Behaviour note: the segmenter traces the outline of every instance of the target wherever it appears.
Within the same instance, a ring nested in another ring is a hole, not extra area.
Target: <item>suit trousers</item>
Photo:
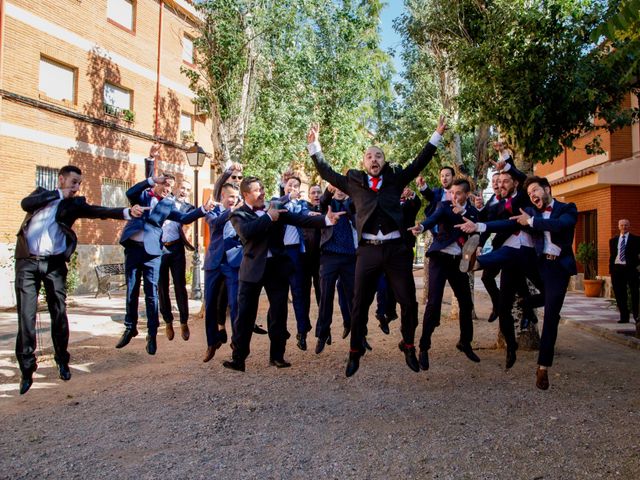
[[[231,324],[233,329],[234,320],[238,312],[238,304],[237,300],[238,288],[238,268],[230,267],[226,262],[213,270],[205,270],[204,277],[205,325],[207,343],[208,346],[214,346],[218,341],[218,325],[224,324],[224,317],[226,317],[226,308],[223,312],[223,322],[220,321],[219,298],[222,289],[228,295],[224,305],[230,305],[231,315]]]
[[[532,314],[532,308],[527,305],[527,299],[531,298],[526,281],[527,277],[542,294],[546,286],[542,281],[538,267],[535,249],[528,247],[523,247],[519,249],[510,249],[516,251],[517,255],[515,260],[504,265],[502,269],[499,296],[499,322],[501,330],[508,348],[515,348],[516,344],[514,321],[512,314],[512,310],[517,292],[525,301],[523,305],[523,315],[530,319]]]
[[[356,262],[355,255],[332,253],[328,252],[322,254],[320,258],[320,274],[321,288],[320,286],[321,297],[318,320],[316,326],[316,337],[326,339],[330,333],[332,320],[335,294],[337,280],[340,279],[345,296],[347,310],[350,310],[353,297],[355,277],[355,266]],[[346,329],[350,327],[350,323],[346,323],[351,319],[343,317],[343,325]]]
[[[287,330],[289,275],[293,268],[289,257],[285,255],[268,258],[262,279],[258,282],[249,282],[240,280],[238,286],[238,314],[235,320],[232,336],[233,348],[232,356],[236,360],[243,362],[250,353],[250,344],[257,315],[261,290],[264,286],[269,303],[268,332],[270,343],[270,358],[274,360],[283,360],[288,336]]]
[[[460,336],[459,341],[464,345],[470,345],[473,338],[473,327],[472,318],[473,304],[468,273],[460,272],[459,267],[461,257],[439,252],[434,252],[429,255],[429,281],[428,298],[423,319],[423,329],[420,341],[420,350],[428,350],[431,346],[431,337],[436,327],[440,325],[442,301],[446,282],[448,281],[459,303],[459,314]]]
[[[628,287],[631,293],[631,312],[635,320],[638,321],[639,309],[639,274],[637,270],[624,265],[620,265],[614,264],[611,274],[612,286],[620,314],[620,320],[628,322],[630,313],[629,309],[627,287]]]
[[[66,311],[66,291],[67,265],[63,254],[41,259],[17,259],[15,266],[15,287],[18,317],[18,331],[16,341],[16,355],[22,374],[28,374],[34,372],[37,368],[35,355],[37,334],[36,329],[37,304],[38,294],[42,284],[45,290],[47,305],[51,320],[51,332],[54,350],[54,358],[57,363],[67,365],[71,359],[67,349],[68,345],[69,329]]]
[[[495,279],[500,273],[500,268],[493,266],[484,269],[482,273],[481,280],[486,289],[489,296],[491,300],[492,306],[492,311],[497,314],[499,308],[500,290],[498,287]]]
[[[289,284],[291,289],[291,293],[294,312],[296,320],[297,328],[297,333],[306,333],[311,330],[311,325],[309,317],[310,305],[308,294],[305,300],[303,262],[306,254],[300,251],[300,244],[286,246],[286,252],[291,261],[293,268],[289,276]]]
[[[570,278],[569,274],[560,264],[559,260],[548,260],[543,256],[537,261],[541,276],[545,286],[544,291],[544,317],[538,361],[539,365],[548,367],[552,366],[554,355],[554,349],[556,341],[560,314],[564,301]]]
[[[418,323],[417,316],[418,306],[416,300],[416,291],[411,264],[413,256],[413,251],[402,240],[398,239],[385,242],[380,245],[372,245],[363,243],[357,248],[354,297],[352,311],[351,340],[351,351],[364,353],[363,341],[367,331],[368,314],[369,308],[374,299],[377,288],[377,280],[382,273],[386,274],[388,284],[392,289],[401,309],[401,330],[403,341],[411,346],[414,342],[416,328]]]
[[[140,288],[140,283],[143,278],[148,333],[151,337],[156,335],[159,324],[157,287],[161,262],[161,257],[148,254],[143,246],[133,242],[128,242],[125,246],[125,275],[127,287],[126,296],[126,313],[124,322],[125,328],[136,328],[138,321],[138,311]]]
[[[302,286],[302,295],[305,302],[305,309],[308,313],[310,310],[311,298],[311,288],[313,285],[316,303],[319,307],[321,301],[320,290],[320,276],[319,272],[320,266],[320,256],[319,252],[305,252],[302,256],[303,273]]]
[[[181,242],[165,247],[167,251],[162,254],[158,285],[158,290],[159,308],[163,318],[166,323],[172,323],[174,319],[172,309],[169,291],[169,273],[173,280],[175,297],[179,313],[181,324],[187,324],[189,315],[188,306],[188,296],[186,286],[186,265],[185,248],[183,242]]]

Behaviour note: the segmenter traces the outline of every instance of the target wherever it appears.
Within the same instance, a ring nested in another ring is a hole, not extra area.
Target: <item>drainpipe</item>
[[[157,55],[156,85],[155,102],[154,109],[155,113],[154,126],[154,136],[159,137],[159,107],[160,85],[161,57],[162,35],[164,0],[159,0],[159,19],[158,32]]]
[[[568,158],[567,148],[565,146],[564,150],[563,169],[563,176],[565,177],[567,176],[567,172]]]

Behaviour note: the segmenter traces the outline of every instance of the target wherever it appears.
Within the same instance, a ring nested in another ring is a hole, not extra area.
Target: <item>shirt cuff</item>
[[[501,170],[504,172],[506,172],[510,170],[511,169],[511,165],[510,163],[506,163],[503,169]]]
[[[200,210],[201,208],[201,211],[205,214],[209,213],[208,212],[204,207],[204,205],[201,205]]]
[[[534,217],[530,217],[527,221],[528,225],[533,228]]]
[[[123,211],[123,215],[125,220],[131,220],[132,218],[131,214],[130,213],[131,209],[129,208],[124,208]]]
[[[328,226],[333,226],[333,222],[332,224],[331,222],[325,214],[324,220],[325,218],[325,225]]]
[[[437,147],[443,136],[436,131],[433,134],[428,142]]]
[[[428,187],[428,185],[427,184],[423,185],[425,186],[419,187],[419,191],[422,192],[426,191]]]
[[[156,184],[152,177],[149,177],[147,180],[149,184],[152,188]]]
[[[479,233],[482,233],[486,231],[487,229],[487,227],[485,223],[483,223],[479,222],[481,223],[476,223],[475,231]]]
[[[315,141],[315,142],[308,144],[307,149],[310,155],[314,155],[319,152],[321,151],[321,147],[319,141]]]
[[[508,151],[503,151],[500,155],[501,160],[503,161],[507,161],[511,156]]]

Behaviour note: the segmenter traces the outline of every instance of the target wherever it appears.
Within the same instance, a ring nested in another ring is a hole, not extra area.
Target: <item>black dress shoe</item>
[[[327,345],[331,345],[332,341],[331,333],[329,333],[327,338],[326,343]]]
[[[71,376],[71,372],[70,372],[68,364],[60,364],[62,363],[58,364],[57,365],[59,376],[59,378],[65,381],[66,381],[70,380]]]
[[[356,352],[350,352],[348,361],[345,372],[347,377],[351,377],[356,373],[359,368],[359,361],[362,353]]]
[[[362,342],[363,348],[367,350],[372,351],[372,347],[371,346],[368,342],[366,338],[367,337],[364,337]]]
[[[350,327],[344,327],[342,335],[342,339],[344,339],[348,337],[350,333]]]
[[[471,345],[465,345],[459,342],[455,347],[466,355],[468,359],[474,362],[480,362],[480,358],[473,352]]]
[[[299,333],[296,335],[297,341],[297,345],[300,350],[305,351],[307,350],[306,335],[306,333]]]
[[[396,312],[393,312],[389,314],[386,314],[386,317],[387,323],[391,323],[390,322],[395,320],[398,319],[398,316]]]
[[[429,369],[429,363],[428,350],[420,350],[419,357],[419,363],[420,369],[425,370],[425,371]]]
[[[320,354],[324,349],[325,348],[325,344],[327,344],[327,338],[318,338],[317,343],[315,348],[315,352],[316,354]]]
[[[218,333],[218,338],[219,340],[222,344],[226,344],[228,340],[228,337],[226,329],[220,329]]]
[[[155,355],[157,349],[156,336],[154,335],[147,335],[146,339],[147,343],[146,346],[146,350],[149,355]]]
[[[268,333],[267,330],[266,330],[259,325],[255,324],[253,328],[253,332],[260,335],[265,335]]]
[[[19,391],[20,395],[26,394],[28,390],[29,390],[33,383],[32,373],[28,373],[30,374],[24,374],[22,375],[19,388],[21,389]]]
[[[283,359],[269,359],[269,364],[278,368],[287,368],[291,367],[291,363]]]
[[[514,347],[509,347],[507,348],[506,359],[506,369],[509,369],[515,364],[517,356],[516,358],[517,345]]]
[[[492,310],[488,318],[488,322],[491,323],[495,321],[498,317],[498,313],[497,312]]]
[[[379,326],[381,330],[385,335],[389,335],[390,333],[389,325],[387,320],[383,317],[378,320],[380,321]]]
[[[416,372],[420,372],[420,366],[417,359],[416,354],[416,350],[414,346],[408,346],[404,341],[400,341],[399,345],[399,349],[403,352],[405,356],[405,360],[410,369]]]
[[[118,349],[122,348],[128,344],[129,344],[130,340],[138,335],[138,333],[137,329],[133,328],[126,328],[124,332],[116,346]]]
[[[245,371],[245,365],[244,361],[236,360],[237,359],[233,359],[230,361],[223,361],[223,367],[233,370],[243,372]]]

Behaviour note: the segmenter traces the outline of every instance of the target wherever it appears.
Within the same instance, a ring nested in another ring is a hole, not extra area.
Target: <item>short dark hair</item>
[[[471,187],[469,181],[463,178],[457,178],[459,179],[455,179],[452,183],[453,186],[463,186],[463,190],[465,193],[469,193],[471,189]]]
[[[551,189],[551,186],[547,178],[538,176],[529,176],[526,180],[524,184],[524,189],[527,190],[530,185],[536,183],[540,186],[544,188],[545,187],[549,187],[547,188]]]
[[[261,181],[258,177],[252,176],[245,177],[247,176],[245,176],[241,182],[240,185],[240,190],[242,194],[248,193],[250,190],[250,185],[253,183],[258,183],[262,186],[263,185]]]
[[[221,189],[224,189],[229,188],[238,191],[239,189],[238,185],[234,184],[235,183],[225,182],[221,187]]]
[[[502,170],[499,172],[497,172],[501,175],[507,175],[511,177],[512,179],[512,180],[520,182],[516,176],[512,170],[512,169],[509,170]]]
[[[439,171],[440,172],[442,172],[442,170],[449,170],[451,172],[452,176],[455,176],[456,174],[454,168],[450,166],[442,166]]]
[[[75,173],[82,176],[82,172],[80,168],[76,166],[72,165],[66,165],[62,167],[61,167],[59,171],[58,172],[58,176],[67,176],[71,173]]]
[[[300,185],[302,184],[301,178],[297,175],[293,174],[295,175],[287,176],[289,177],[285,180],[285,184],[288,183],[289,180],[293,179],[297,180]]]
[[[176,179],[175,175],[171,173],[167,172],[163,172],[162,175],[165,179],[170,179],[175,181]]]

